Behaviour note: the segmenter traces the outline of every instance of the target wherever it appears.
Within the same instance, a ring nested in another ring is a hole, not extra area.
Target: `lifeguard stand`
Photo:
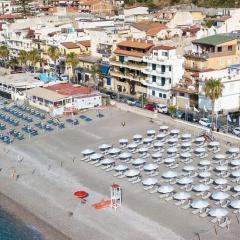
[[[120,207],[121,207],[122,201],[122,191],[119,185],[114,183],[113,183],[111,187],[111,208],[115,209],[115,210]]]

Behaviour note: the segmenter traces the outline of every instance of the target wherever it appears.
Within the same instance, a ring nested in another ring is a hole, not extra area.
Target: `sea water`
[[[19,221],[18,221],[8,213],[2,209],[0,207],[0,240],[44,240],[43,236],[39,233],[35,227],[31,225],[27,225]]]

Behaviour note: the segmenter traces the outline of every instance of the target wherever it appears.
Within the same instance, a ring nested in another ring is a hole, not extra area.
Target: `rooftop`
[[[214,46],[227,42],[231,41],[237,38],[238,37],[234,34],[217,34],[215,35],[214,35],[206,37],[192,41],[193,45],[194,44],[211,45]]]
[[[91,41],[89,40],[82,40],[84,41],[79,41],[79,44],[85,47],[91,47]]]
[[[65,42],[61,43],[61,45],[68,49],[75,49],[79,48],[79,45],[73,42]]]
[[[176,48],[172,46],[163,45],[159,45],[157,46],[156,46],[152,49],[155,50],[171,50],[176,49]]]
[[[167,26],[158,22],[150,21],[140,21],[142,22],[133,23],[132,26],[138,29],[138,30],[146,32],[147,35],[151,36],[155,36],[160,30],[168,28],[166,27]]]
[[[126,41],[123,41],[117,44],[117,46],[126,47],[139,49],[143,49],[145,50],[150,49],[153,45],[153,44],[148,42],[142,41],[124,40]]]
[[[141,58],[147,55],[148,55],[148,53],[144,53],[136,51],[130,51],[124,50],[117,48],[116,50],[115,48],[114,54],[128,56],[137,57]]]
[[[48,87],[47,88],[47,89],[55,92],[59,94],[67,96],[71,96],[83,94],[89,94],[91,93],[91,89],[88,87],[83,87],[78,85],[76,86],[66,83],[61,83],[59,84],[55,84]]]

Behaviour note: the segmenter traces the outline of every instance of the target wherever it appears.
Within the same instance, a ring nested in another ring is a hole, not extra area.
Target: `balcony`
[[[197,85],[182,83],[180,83],[178,84],[173,87],[172,86],[172,91],[185,93],[192,94],[198,94],[199,92],[199,87]]]
[[[161,69],[152,70],[152,69],[147,68],[143,70],[143,73],[147,75],[151,75],[163,77],[170,78],[172,74],[170,73],[172,72],[166,71],[161,71]]]
[[[145,81],[141,81],[142,84],[149,87],[152,87],[160,89],[167,91],[171,89],[171,84],[167,83],[166,83],[163,85],[158,82],[154,82],[147,80],[143,80]]]
[[[199,72],[203,71],[207,69],[205,66],[200,66],[188,64],[184,64],[184,68],[187,70],[198,72]]]
[[[110,62],[111,65],[120,67],[124,68],[123,67],[130,69],[141,71],[145,69],[148,66],[145,64],[136,64],[128,62],[124,62],[124,63],[112,60]]]
[[[207,53],[195,52],[189,51],[185,53],[184,56],[184,57],[189,58],[191,58],[203,60],[207,60],[209,58],[209,54],[206,52]]]
[[[110,71],[110,75],[114,77],[123,78],[128,79],[134,81],[139,81],[137,82],[143,81],[147,78],[143,76],[136,76],[133,74],[125,74],[117,71],[111,70]]]

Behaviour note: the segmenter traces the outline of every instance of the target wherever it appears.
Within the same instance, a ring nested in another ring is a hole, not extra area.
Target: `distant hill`
[[[229,8],[234,7],[239,7],[240,5],[240,0],[234,1],[236,0],[125,0],[125,4],[128,5],[134,5],[134,4],[151,7],[163,7],[178,4],[188,3],[188,4],[192,3],[200,7],[225,7]]]

